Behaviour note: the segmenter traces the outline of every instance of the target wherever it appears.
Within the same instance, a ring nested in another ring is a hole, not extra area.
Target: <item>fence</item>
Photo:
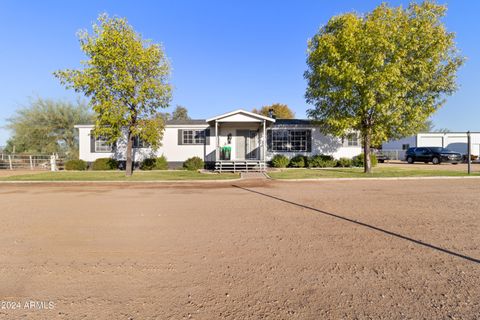
[[[405,160],[405,154],[406,150],[378,150],[377,154],[385,156],[388,160]]]
[[[17,154],[10,154],[0,153],[0,170],[4,169],[11,170],[52,170],[52,163],[51,159],[52,155],[39,155]],[[63,167],[64,159],[59,157],[58,155],[53,155],[56,161],[54,161],[56,169],[62,169]]]

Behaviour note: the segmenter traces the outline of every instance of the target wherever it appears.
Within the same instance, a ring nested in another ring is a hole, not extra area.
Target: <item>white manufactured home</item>
[[[179,167],[187,159],[195,156],[203,159],[209,168],[228,170],[234,168],[241,170],[245,168],[263,170],[274,155],[282,154],[290,158],[296,155],[312,156],[318,154],[326,154],[331,155],[336,159],[344,157],[351,158],[361,153],[361,146],[358,134],[353,133],[342,139],[323,135],[318,127],[309,120],[297,119],[278,119],[264,116],[243,110],[237,110],[202,120],[176,120],[167,122],[160,148],[155,151],[138,139],[134,142],[134,160],[137,164],[144,159],[164,155],[167,159],[170,167]],[[111,157],[121,161],[125,160],[126,140],[119,141],[113,146],[109,144],[103,138],[96,138],[90,133],[94,125],[77,125],[79,132],[79,158],[88,162],[92,162],[99,158]]]
[[[411,147],[442,147],[464,154],[468,154],[468,140],[466,132],[429,132],[425,133],[419,133],[416,135],[397,140],[387,142],[382,145],[382,150],[387,151],[396,151],[401,159],[403,160],[406,150]],[[471,142],[471,155],[480,156],[480,132],[470,132]]]

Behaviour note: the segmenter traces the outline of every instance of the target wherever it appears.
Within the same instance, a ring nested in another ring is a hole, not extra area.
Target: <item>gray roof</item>
[[[166,124],[169,125],[194,125],[203,124],[207,124],[205,119],[189,119],[187,120],[170,120],[166,121]]]
[[[313,124],[313,121],[308,119],[276,119],[275,125],[309,125]]]
[[[276,121],[274,125],[309,125],[313,124],[313,121],[308,119],[276,119]],[[169,120],[165,123],[168,125],[191,125],[206,124],[206,120],[204,119],[191,119],[187,120]]]

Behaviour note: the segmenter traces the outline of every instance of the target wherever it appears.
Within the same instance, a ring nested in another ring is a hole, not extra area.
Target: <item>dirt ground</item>
[[[235,319],[480,319],[480,180],[452,180],[300,182],[242,181],[237,183],[118,185],[0,185],[0,308],[0,319]],[[20,307],[12,310],[12,302],[19,302]]]

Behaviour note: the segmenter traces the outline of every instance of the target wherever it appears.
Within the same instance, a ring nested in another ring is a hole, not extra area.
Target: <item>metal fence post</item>
[[[9,164],[10,170],[13,170],[12,160],[11,155],[8,155]]]
[[[468,147],[467,154],[467,167],[468,173],[470,176],[471,172],[471,138],[470,131],[468,131],[467,134],[467,149]]]

